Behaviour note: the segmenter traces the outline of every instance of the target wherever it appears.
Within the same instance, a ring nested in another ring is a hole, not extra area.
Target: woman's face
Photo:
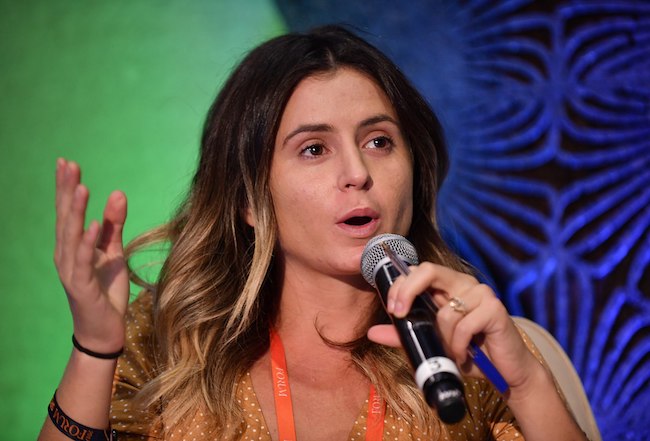
[[[362,250],[369,239],[375,235],[388,232],[406,235],[412,220],[413,167],[410,151],[403,138],[396,114],[387,97],[377,84],[364,74],[349,68],[341,68],[335,71],[306,78],[297,87],[288,101],[276,137],[270,175],[270,188],[279,231],[279,247],[287,270],[308,271],[340,276],[358,274]]]

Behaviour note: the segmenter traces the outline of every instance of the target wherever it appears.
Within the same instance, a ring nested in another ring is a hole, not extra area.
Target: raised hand
[[[122,349],[125,340],[124,319],[129,297],[129,287],[128,272],[124,256],[122,235],[127,209],[126,196],[117,190],[110,195],[105,206],[102,227],[94,220],[84,229],[85,217],[89,194],[88,189],[80,183],[81,175],[79,166],[75,162],[58,159],[56,169],[56,240],[54,260],[61,281],[65,289],[73,318],[75,337],[83,347],[99,353],[112,353]]]

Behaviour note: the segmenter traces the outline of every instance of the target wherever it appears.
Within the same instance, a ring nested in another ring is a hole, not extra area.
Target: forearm
[[[109,424],[109,414],[113,381],[117,360],[105,360],[89,356],[74,349],[56,393],[56,398],[61,409],[72,419],[86,426],[102,430],[107,428]],[[38,441],[63,441],[69,439],[56,428],[48,415],[39,436]]]
[[[537,369],[529,384],[524,387],[512,389],[508,404],[517,421],[526,440],[531,441],[554,439],[560,441],[565,440],[570,441],[583,440],[587,439],[573,418],[557,390],[551,374],[540,364]]]

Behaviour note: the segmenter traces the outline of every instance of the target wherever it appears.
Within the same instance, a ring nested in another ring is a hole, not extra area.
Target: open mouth
[[[355,216],[357,217],[352,217],[346,220],[345,221],[344,223],[348,225],[355,226],[361,226],[366,224],[372,221],[372,218],[368,216]]]

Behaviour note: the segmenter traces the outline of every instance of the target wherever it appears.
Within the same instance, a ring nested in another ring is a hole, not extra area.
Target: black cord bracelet
[[[48,407],[48,413],[51,420],[58,430],[70,439],[78,441],[118,441],[117,432],[109,427],[108,429],[96,429],[85,426],[73,420],[63,412],[56,401],[56,391]]]
[[[95,358],[104,359],[115,359],[119,357],[123,353],[124,349],[123,348],[116,352],[112,353],[101,353],[95,352],[84,347],[80,345],[73,333],[72,338],[72,342],[75,348],[79,350],[79,351]]]

